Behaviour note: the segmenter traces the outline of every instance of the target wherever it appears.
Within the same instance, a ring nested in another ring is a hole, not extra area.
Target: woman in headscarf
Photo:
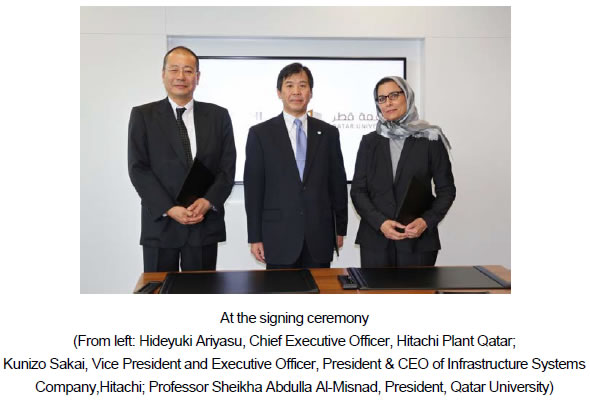
[[[393,76],[380,79],[374,90],[374,99],[376,104],[378,119],[376,131],[363,136],[358,152],[351,189],[351,198],[361,219],[355,243],[360,244],[361,267],[388,267],[431,266],[435,265],[440,243],[437,226],[444,217],[454,201],[456,192],[449,156],[450,144],[439,127],[420,120],[415,106],[413,90],[403,78]],[[407,221],[398,220],[409,217],[399,214],[406,196],[416,198],[417,194],[419,200],[413,204],[422,204],[422,210]],[[434,182],[434,197],[432,193],[432,182]],[[412,182],[412,193],[408,193]]]

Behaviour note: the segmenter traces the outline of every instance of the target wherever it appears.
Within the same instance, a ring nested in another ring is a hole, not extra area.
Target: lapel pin
[[[323,133],[321,131],[317,131],[317,134],[320,135]]]

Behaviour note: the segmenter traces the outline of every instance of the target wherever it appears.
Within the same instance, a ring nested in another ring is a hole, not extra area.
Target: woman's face
[[[380,85],[377,90],[377,97],[386,100],[382,103],[378,102],[378,105],[385,119],[389,121],[397,121],[405,114],[407,110],[406,98],[400,87],[394,82],[389,81]],[[394,97],[395,99],[391,101],[390,97]]]

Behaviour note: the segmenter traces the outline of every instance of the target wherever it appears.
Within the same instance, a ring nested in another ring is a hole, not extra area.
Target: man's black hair
[[[284,67],[280,72],[278,76],[277,83],[277,90],[281,91],[282,85],[284,80],[290,76],[294,74],[300,73],[301,71],[305,72],[308,78],[310,89],[313,89],[313,77],[310,70],[305,66],[300,63],[293,63]]]
[[[193,51],[186,47],[182,46],[177,46],[168,51],[165,56],[163,62],[163,70],[165,69],[167,61],[168,55],[177,50],[180,50],[188,53],[194,57],[196,61],[195,66],[196,64],[196,72],[200,71],[199,70],[199,60],[197,56]]]

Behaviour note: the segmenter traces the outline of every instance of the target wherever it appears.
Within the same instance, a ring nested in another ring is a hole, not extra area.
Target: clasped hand
[[[426,221],[422,218],[417,218],[408,225],[404,225],[396,221],[391,220],[387,220],[382,224],[380,229],[386,238],[393,240],[411,239],[420,237],[427,227]],[[395,228],[404,229],[404,232],[398,232]]]
[[[211,207],[210,203],[207,199],[203,198],[199,198],[187,208],[180,206],[175,206],[171,208],[167,211],[167,215],[175,220],[181,224],[186,225],[196,224],[202,222],[206,213],[208,212]]]

